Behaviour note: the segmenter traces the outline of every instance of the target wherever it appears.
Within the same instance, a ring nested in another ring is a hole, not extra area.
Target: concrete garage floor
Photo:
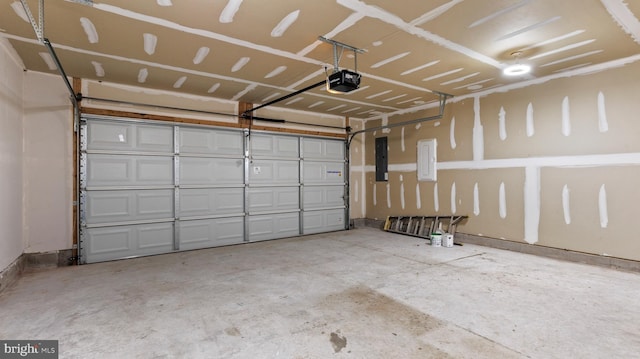
[[[365,228],[356,230],[266,242],[27,273],[17,283],[0,294],[0,339],[58,339],[61,358],[460,358],[637,358],[640,352],[640,275],[631,273],[471,245],[442,248],[429,247],[424,240]]]

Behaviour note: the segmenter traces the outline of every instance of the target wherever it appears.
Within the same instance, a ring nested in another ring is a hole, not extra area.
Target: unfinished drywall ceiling
[[[93,2],[91,6],[69,1],[47,1],[45,5],[45,35],[53,44],[68,74],[75,77],[175,91],[259,104],[325,79],[325,66],[332,70],[333,58],[332,46],[317,39],[322,36],[367,50],[358,56],[358,71],[364,75],[361,89],[345,95],[332,95],[321,89],[315,89],[277,105],[297,109],[365,119],[418,107],[436,100],[432,90],[460,95],[635,55],[640,49],[640,5],[622,0],[554,0],[436,1],[339,0],[335,1],[237,0],[194,2],[105,0]],[[38,43],[19,0],[0,0],[0,35],[8,38],[29,71],[53,72],[46,50]],[[517,61],[510,54],[521,51],[518,61],[533,66],[532,74],[510,78],[503,75],[501,70]],[[346,50],[340,57],[340,67],[354,69],[354,55]],[[38,1],[29,0],[28,4],[37,17]]]

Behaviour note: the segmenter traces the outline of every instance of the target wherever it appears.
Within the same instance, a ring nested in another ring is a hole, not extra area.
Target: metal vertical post
[[[304,177],[303,173],[304,167],[304,152],[303,148],[304,142],[304,137],[298,137],[299,147],[299,210],[300,208],[299,215],[299,233],[300,235],[304,234]]]
[[[250,188],[249,177],[249,172],[251,156],[250,151],[250,132],[247,128],[244,131],[244,242],[249,242],[250,240],[249,236],[250,232],[249,223],[249,192]]]
[[[180,130],[179,126],[175,125],[174,128],[174,197],[174,250],[180,250],[180,155]]]

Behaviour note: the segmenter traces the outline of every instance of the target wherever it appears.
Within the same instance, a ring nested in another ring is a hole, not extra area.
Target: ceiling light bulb
[[[507,76],[514,76],[523,75],[529,73],[531,70],[531,66],[523,64],[515,64],[507,67],[503,70],[503,74]]]

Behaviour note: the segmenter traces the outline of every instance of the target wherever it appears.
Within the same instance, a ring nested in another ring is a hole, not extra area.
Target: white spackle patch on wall
[[[601,185],[599,192],[599,208],[600,224],[601,228],[607,228],[608,224],[608,215],[607,196],[606,189],[604,184]]]
[[[525,234],[524,238],[527,243],[532,244],[536,243],[538,240],[540,216],[540,167],[528,166],[525,169],[524,198],[524,228]]]
[[[457,183],[453,182],[451,188],[451,210],[452,214],[456,214],[457,210],[456,195],[456,184]]]
[[[417,183],[416,186],[416,207],[417,209],[421,209],[422,204],[421,203],[421,195],[419,183]]]
[[[182,87],[182,86],[187,79],[187,76],[181,76],[181,77],[177,79],[173,86],[173,87],[177,89]]]
[[[146,81],[148,74],[148,70],[147,68],[143,68],[139,70],[137,79],[139,83],[143,83]]]
[[[474,186],[474,190],[473,194],[474,198],[474,205],[473,212],[475,216],[478,216],[480,213],[479,193],[479,187],[477,181]]]
[[[80,21],[81,25],[87,36],[89,43],[96,43],[99,41],[99,37],[96,29],[94,24],[87,18],[81,16]]]
[[[474,116],[473,139],[473,161],[480,161],[484,159],[484,140],[483,127],[481,123],[480,114],[480,97],[474,97]]]
[[[608,122],[606,114],[605,97],[603,93],[604,92],[599,92],[597,101],[598,105],[598,121],[599,131],[602,133],[607,132],[609,129]]]
[[[401,181],[400,188],[400,192],[401,208],[404,209],[405,209],[405,191],[403,179],[403,175],[400,175],[400,183]]]
[[[401,148],[402,152],[405,152],[406,148],[405,147],[405,127],[403,126],[401,130]]]
[[[202,63],[206,57],[209,53],[210,52],[210,48],[208,47],[200,47],[196,53],[193,60],[193,63],[197,65],[198,64]]]
[[[455,116],[453,116],[450,125],[450,144],[452,149],[456,149],[457,145],[455,138],[455,126],[456,122],[455,120]]]
[[[440,121],[435,121],[434,123],[434,127],[439,127],[441,123]]]
[[[569,96],[567,96],[563,99],[562,106],[562,134],[565,136],[570,136],[571,132],[570,106]]]
[[[507,216],[506,195],[505,186],[504,182],[501,182],[499,189],[499,216],[504,220]]]
[[[535,132],[534,123],[534,116],[533,118],[534,112],[532,103],[529,103],[527,107],[526,116],[526,133],[528,137],[532,137],[533,136]]]
[[[422,127],[421,123],[418,123],[418,125],[417,123],[415,127],[417,131],[419,129]]]
[[[389,122],[387,114],[383,114],[382,117],[381,122],[382,126],[387,126]],[[391,129],[389,128],[383,128],[381,132],[386,134],[391,132]]]
[[[232,72],[236,72],[243,68],[250,60],[250,57],[242,57],[232,66],[231,70]]]
[[[357,203],[359,200],[359,184],[358,180],[355,180],[354,187],[354,201]]]
[[[373,203],[374,207],[377,206],[377,185],[375,182],[373,185]]]
[[[377,134],[377,131],[374,131],[373,134],[374,138]]]
[[[439,202],[438,187],[438,183],[435,183],[434,188],[433,198],[434,202],[434,208],[435,212],[438,212],[439,210]]]
[[[562,191],[562,199],[564,218],[566,224],[570,224],[571,223],[570,202],[570,191],[567,185],[565,184]]]
[[[503,107],[501,107],[499,113],[499,136],[502,141],[506,140],[507,136],[506,127],[506,112]]]
[[[281,20],[273,29],[271,33],[271,37],[281,37],[286,31],[297,19],[300,13],[300,10],[297,10],[290,13]]]
[[[388,208],[391,208],[391,198],[390,183],[387,183],[386,186],[386,190],[387,204]]]

